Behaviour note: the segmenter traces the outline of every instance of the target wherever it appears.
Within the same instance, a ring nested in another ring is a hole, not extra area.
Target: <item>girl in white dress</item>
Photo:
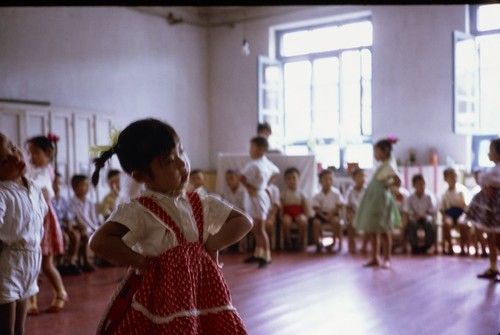
[[[37,278],[40,270],[42,259],[41,242],[43,234],[43,224],[48,208],[40,188],[24,176],[27,168],[21,151],[4,135],[0,133],[0,334],[24,334],[24,326],[27,313],[28,298],[38,292]]]

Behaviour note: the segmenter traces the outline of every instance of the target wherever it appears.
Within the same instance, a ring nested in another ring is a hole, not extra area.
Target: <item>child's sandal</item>
[[[40,309],[39,311],[38,307],[34,306],[33,307],[29,307],[28,312],[27,310],[27,315],[32,316],[41,314],[40,313]]]
[[[65,302],[69,300],[67,293],[62,293],[64,294],[56,294],[53,299],[51,303],[51,304],[47,310],[48,313],[57,313],[61,311],[64,308]]]

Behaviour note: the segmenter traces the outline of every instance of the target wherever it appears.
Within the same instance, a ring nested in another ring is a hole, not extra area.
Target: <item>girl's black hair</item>
[[[92,175],[92,183],[95,187],[99,180],[99,173],[107,161],[111,158],[113,154],[117,154],[121,166],[124,171],[130,175],[134,171],[150,173],[150,164],[158,155],[165,154],[169,154],[177,145],[179,138],[173,127],[166,123],[153,118],[148,118],[136,121],[130,124],[120,133],[116,145],[101,154],[102,155],[94,160],[95,169]]]
[[[261,148],[265,150],[266,151],[268,150],[269,146],[268,140],[264,137],[260,136],[256,136],[251,139],[250,142],[257,146],[259,148]]]
[[[300,171],[295,167],[290,167],[286,169],[284,173],[284,176],[287,176],[288,174],[295,173],[300,176]]]
[[[395,145],[398,141],[398,139],[394,137],[388,137],[390,138],[383,139],[376,142],[375,147],[377,147],[385,153],[390,157],[392,152],[393,146],[394,143]]]
[[[26,140],[25,145],[31,144],[39,148],[50,158],[50,162],[54,164],[54,171],[57,175],[58,171],[57,164],[57,140],[52,140],[46,136],[36,136],[30,138]]]
[[[491,144],[497,153],[500,154],[500,138],[496,138],[498,139],[493,139],[491,142]]]
[[[39,148],[49,157],[50,157],[52,161],[54,158],[54,154],[55,148],[54,144],[48,137],[44,136],[36,136],[28,139],[25,143],[27,145],[31,144]]]

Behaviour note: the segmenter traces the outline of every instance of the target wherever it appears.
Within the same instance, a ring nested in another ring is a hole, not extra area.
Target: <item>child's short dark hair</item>
[[[425,183],[425,180],[422,174],[415,174],[412,178],[412,185],[415,186],[415,184],[419,181],[421,181]]]
[[[259,136],[255,136],[257,137],[253,137],[250,142],[257,146],[257,147],[265,150],[266,151],[268,150],[269,146],[268,140],[266,138]]]
[[[284,176],[286,176],[292,173],[298,173],[296,174],[300,176],[300,171],[295,167],[290,167],[286,169],[284,173]]]
[[[450,167],[446,168],[443,172],[443,178],[446,179],[449,175],[453,174],[457,174],[456,169],[452,167]]]
[[[261,122],[263,123],[258,123],[257,128],[257,133],[262,133],[260,132],[265,131],[267,130],[271,135],[272,131],[270,124],[266,122]]]
[[[99,178],[99,172],[105,164],[107,160],[111,158],[113,154],[117,154],[121,167],[126,173],[131,174],[134,170],[150,174],[150,163],[157,157],[162,154],[169,154],[176,146],[179,141],[179,137],[173,127],[166,123],[156,119],[148,118],[136,121],[130,124],[119,134],[117,142],[114,146],[103,152],[98,158],[94,159],[95,170],[92,176],[92,184],[97,185]]]
[[[232,168],[228,168],[225,173],[227,176],[227,174],[231,174],[240,175],[240,172],[236,169]]]
[[[192,171],[191,169],[189,176],[192,176],[196,174],[203,174],[203,171],[200,169],[193,169]]]
[[[54,155],[55,148],[54,144],[48,137],[44,136],[36,136],[28,139],[25,143],[27,145],[31,144],[41,149],[46,155],[52,159],[53,159]]]
[[[331,169],[327,168],[328,169],[323,169],[319,174],[318,178],[321,180],[324,176],[329,174],[332,175],[333,175],[333,171]]]
[[[88,180],[88,178],[86,175],[80,174],[76,174],[72,176],[71,181],[71,185],[74,190],[81,182]]]
[[[358,168],[353,169],[352,173],[351,171],[351,176],[354,177],[363,172],[365,171],[363,169],[358,167]]]
[[[109,180],[114,177],[118,175],[120,175],[121,171],[116,169],[110,169],[107,174],[107,180]]]

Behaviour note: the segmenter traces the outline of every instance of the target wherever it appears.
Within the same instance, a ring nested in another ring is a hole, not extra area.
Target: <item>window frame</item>
[[[283,120],[282,130],[283,139],[279,141],[285,146],[306,146],[310,154],[312,150],[307,140],[294,141],[290,143],[286,143],[286,128],[285,130],[286,107],[284,103],[284,65],[289,62],[307,61],[312,65],[316,59],[332,58],[335,57],[340,61],[339,70],[342,65],[342,53],[349,51],[358,51],[369,50],[371,57],[371,67],[373,63],[373,44],[365,46],[352,47],[327,51],[315,52],[301,55],[287,56],[281,56],[283,36],[290,33],[343,25],[368,21],[373,25],[373,21],[371,13],[366,13],[356,17],[332,20],[319,23],[310,23],[297,26],[278,29],[274,31],[274,59],[279,63],[281,68],[282,94],[281,101]],[[363,98],[365,93],[366,78],[361,75],[359,81],[359,109],[360,117],[359,126],[359,142],[354,144],[368,144],[372,145],[373,123],[373,97],[371,97],[369,105],[370,121],[370,128],[365,130],[363,116],[366,109]],[[332,132],[332,136],[326,137],[316,138],[317,144],[338,144],[339,148],[339,170],[346,169],[347,163],[344,158],[349,145],[342,145],[340,137],[335,133]],[[343,106],[342,85],[340,85],[339,90],[338,104],[339,111],[338,122],[340,127],[342,127],[342,119],[345,118],[346,112]],[[259,86],[259,123],[263,118],[261,108],[261,93],[262,89]],[[312,93],[310,102],[311,112],[311,119],[314,120],[314,96]],[[370,74],[369,83],[371,91],[373,86],[373,78]],[[313,83],[310,90],[314,90]],[[343,76],[340,72],[339,77]],[[261,76],[260,69],[259,76]]]

